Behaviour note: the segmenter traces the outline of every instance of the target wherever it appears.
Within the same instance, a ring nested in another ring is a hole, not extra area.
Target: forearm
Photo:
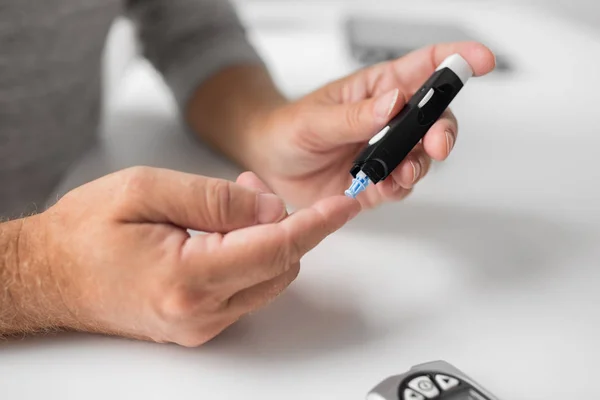
[[[253,163],[257,158],[257,154],[252,154],[254,134],[259,133],[266,115],[276,108],[289,102],[275,86],[266,68],[262,66],[247,65],[226,68],[204,83],[193,95],[186,111],[186,118],[191,127],[200,138],[245,168],[253,168]]]
[[[250,160],[247,156],[249,138],[247,134],[262,115],[285,100],[275,87],[259,55],[249,41],[245,29],[232,4],[225,0],[125,0],[127,14],[135,23],[143,53],[163,76],[173,93],[177,104],[185,115],[188,123],[201,139],[214,147],[239,164],[247,166]]]
[[[52,296],[54,285],[44,261],[44,256],[40,252],[41,234],[35,230],[36,218],[32,217],[12,221],[0,224],[0,337],[4,336],[50,329],[55,325],[51,312]]]

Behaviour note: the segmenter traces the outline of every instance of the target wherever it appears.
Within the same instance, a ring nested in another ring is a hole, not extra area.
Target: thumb
[[[164,169],[144,168],[126,172],[125,182],[134,189],[126,190],[118,208],[119,219],[129,222],[142,222],[169,223],[180,227],[199,231],[224,233],[258,224],[272,223],[280,220],[286,211],[283,201],[273,193],[265,193],[225,180],[211,178]]]
[[[236,181],[236,183],[247,188],[264,193],[270,193],[275,197],[274,191],[253,172],[248,171],[239,175]],[[287,210],[284,204],[284,212],[277,218],[269,222],[277,222],[288,216]],[[275,211],[272,213],[276,213]]]
[[[373,97],[358,102],[335,105],[329,115],[321,119],[328,127],[321,127],[321,131],[328,133],[336,145],[341,144],[357,143],[367,141],[380,130],[403,105],[403,100],[400,99],[400,92],[397,88],[379,96]]]
[[[272,189],[265,184],[254,172],[246,171],[238,176],[236,183],[245,187],[256,190],[260,192],[267,193],[274,193]]]

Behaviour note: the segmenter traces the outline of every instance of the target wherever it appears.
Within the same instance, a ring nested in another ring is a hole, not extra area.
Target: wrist
[[[271,115],[290,102],[277,89],[265,67],[248,65],[228,68],[220,72],[200,87],[190,101],[186,118],[199,137],[237,163],[245,168],[253,169],[257,156],[255,142],[262,139],[265,133],[265,126]]]
[[[50,330],[54,328],[62,327],[62,307],[48,260],[45,247],[45,234],[40,222],[41,217],[38,215],[9,222],[3,225],[3,231],[5,250],[5,257],[1,284],[4,291],[4,297],[2,308],[4,312],[0,313],[0,333],[15,334]]]
[[[240,161],[243,166],[248,169],[255,170],[257,162],[268,153],[268,146],[273,145],[270,140],[272,121],[279,111],[284,107],[286,103],[274,103],[267,104],[254,108],[246,117],[246,123],[244,129],[239,131],[238,139],[240,144]]]
[[[281,153],[280,149],[276,148],[279,142],[277,136],[282,136],[286,133],[281,130],[288,128],[292,121],[282,116],[290,114],[286,111],[290,103],[285,103],[272,108],[265,112],[257,114],[251,119],[252,123],[248,125],[248,129],[245,132],[243,140],[244,144],[244,150],[242,162],[243,167],[256,173],[263,179],[266,179],[273,169],[271,159],[271,155]]]

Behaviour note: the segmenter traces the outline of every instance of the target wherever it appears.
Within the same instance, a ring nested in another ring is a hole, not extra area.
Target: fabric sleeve
[[[264,64],[257,52],[248,41],[245,28],[242,24],[232,4],[226,0],[126,0],[126,14],[136,26],[137,35],[144,55],[161,74],[172,91],[179,106],[185,108],[193,92],[206,80],[219,71],[229,66],[244,64]]]

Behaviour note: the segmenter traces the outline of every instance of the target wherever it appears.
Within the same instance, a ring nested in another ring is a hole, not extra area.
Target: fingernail
[[[413,183],[414,183],[420,178],[421,166],[419,162],[411,161],[411,165],[413,169]]]
[[[271,223],[279,221],[285,213],[285,206],[282,200],[277,196],[273,194],[269,193],[262,193],[258,195],[257,208],[257,217],[258,223],[263,224]]]
[[[396,103],[398,99],[399,94],[399,90],[396,89],[384,95],[376,101],[375,106],[375,112],[378,118],[388,118],[392,112]]]
[[[445,131],[447,146],[447,153],[449,154],[452,150],[454,146],[455,142],[455,138],[453,132],[449,130],[447,130]]]

